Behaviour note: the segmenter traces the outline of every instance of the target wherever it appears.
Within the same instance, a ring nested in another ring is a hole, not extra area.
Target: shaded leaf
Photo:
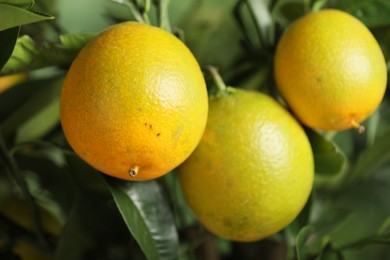
[[[282,28],[286,28],[290,23],[304,15],[307,10],[308,6],[305,6],[306,0],[305,2],[301,0],[280,0],[282,1],[277,1],[274,8],[273,7],[272,13],[274,20],[277,21],[278,25],[282,27]]]
[[[26,102],[34,96],[34,93],[41,91],[51,85],[53,80],[52,77],[48,79],[29,80],[17,85],[16,85],[11,88],[7,89],[7,91],[1,93],[0,98],[0,126],[4,120],[5,120],[18,109]]]
[[[324,258],[321,257],[326,254],[326,252],[330,250],[332,246],[331,247],[330,238],[331,237],[325,236],[318,239],[316,239],[312,244],[311,242],[310,248],[306,249],[308,250],[310,255],[312,256],[313,255],[317,257],[315,258],[319,260]]]
[[[346,164],[346,157],[342,152],[337,146],[337,145],[332,142],[327,140],[321,135],[313,131],[309,130],[307,132],[314,154],[315,168],[316,173],[321,174],[325,174],[336,175],[342,171]]]
[[[19,32],[20,27],[13,27],[0,32],[0,43],[2,47],[0,54],[0,70],[8,60],[10,57],[14,49],[15,43],[16,43]]]
[[[377,170],[385,165],[390,164],[390,153],[388,152],[390,145],[389,131],[388,131],[382,135],[377,137],[372,146],[368,147],[363,151],[361,153],[356,163],[348,176],[347,183],[350,183],[369,178]]]
[[[20,106],[16,109],[0,124],[0,128],[5,137],[9,137],[13,133],[21,126],[23,125],[28,127],[29,120],[37,120],[32,117],[43,111],[46,107],[51,105],[56,101],[58,106],[58,100],[60,95],[62,84],[62,78],[55,81],[50,82],[43,88],[39,91],[36,91],[24,104]],[[42,125],[40,131],[39,128],[34,130],[35,131],[41,132],[48,129],[47,127],[53,126],[56,122],[52,121],[58,121],[58,116],[53,118],[49,118],[49,122],[45,122],[46,125]],[[32,134],[29,138],[26,136],[20,136],[20,132],[18,138],[22,140],[27,140],[35,136],[34,133],[28,133],[24,132],[24,134]],[[56,106],[51,108],[52,115],[55,115],[56,111]],[[38,120],[40,120],[39,116]]]
[[[49,246],[49,243],[44,233],[44,229],[40,220],[40,215],[32,193],[33,193],[29,188],[24,173],[19,166],[17,162],[11,153],[8,149],[4,141],[3,137],[0,132],[0,163],[4,166],[4,170],[8,172],[8,177],[15,183],[15,187],[26,200],[30,208],[31,216],[33,220],[34,226],[34,230],[38,240],[42,245]]]
[[[136,259],[140,259],[134,257],[139,250],[136,244],[129,235],[125,225],[119,213],[115,207],[115,203],[110,203],[104,198],[95,195],[94,193],[89,192],[79,194],[78,198],[73,208],[70,212],[68,220],[58,241],[54,259],[58,260],[71,259],[113,259],[117,260]]]
[[[246,0],[246,4],[247,3],[253,17],[256,26],[258,31],[259,36],[262,42],[266,46],[274,46],[274,25],[271,14],[269,8],[271,0]]]
[[[18,26],[32,23],[47,20],[54,19],[54,17],[50,15],[31,11],[17,6],[6,4],[0,3],[0,7],[2,18],[0,25],[0,31],[8,29],[14,27]]]
[[[56,99],[41,110],[37,113],[24,122],[19,128],[16,135],[15,139],[15,143],[20,143],[30,141],[41,138],[48,133],[58,125],[60,121],[59,106],[59,99]]]
[[[220,69],[223,78],[226,78],[223,72],[228,66],[233,64],[241,51],[241,45],[240,41],[242,36],[234,21],[233,17],[229,14],[236,1],[234,0],[217,0],[213,1],[193,1],[192,5],[184,15],[178,25],[185,32],[190,32],[185,34],[186,43],[194,54],[201,66],[212,64],[216,66]]]
[[[25,173],[25,179],[36,200],[48,210],[56,216],[62,222],[66,219],[76,195],[76,189],[66,168],[65,152],[60,148],[50,143],[35,142],[33,143],[25,143],[14,147],[13,152],[18,164]]]
[[[124,222],[121,217],[116,207],[102,174],[97,171],[83,161],[72,152],[68,151],[66,153],[67,168],[65,168],[72,180],[72,187],[76,190],[71,193],[75,198],[71,210],[67,211],[68,215],[66,223],[56,249],[55,258],[59,260],[66,259],[131,259],[128,252],[134,252],[135,247],[130,244],[135,244],[129,235]],[[111,251],[117,251],[117,248],[126,248],[125,252],[120,251],[114,258]],[[65,194],[65,197],[70,196]]]
[[[88,212],[84,212],[84,208],[91,205],[90,201],[87,206],[86,203],[78,202],[74,207],[69,214],[69,218],[64,228],[60,237],[59,237],[54,259],[62,260],[63,259],[83,259],[86,251],[93,246],[94,241],[87,229],[85,224],[83,220],[83,216]]]
[[[27,71],[50,66],[62,66],[70,64],[84,45],[94,36],[90,34],[77,34],[73,35],[69,34],[60,36],[60,43],[54,43],[38,44],[28,36],[23,36],[18,39],[13,53],[8,61],[2,69],[0,74],[7,74]]]
[[[197,221],[194,215],[188,205],[186,201],[179,181],[178,174],[174,171],[171,173],[165,175],[158,179],[159,183],[163,186],[164,192],[168,196],[169,200],[172,204],[172,208],[173,214],[177,228],[180,229],[186,228],[193,224]]]
[[[332,206],[325,211],[326,212],[333,215],[332,210],[343,209],[350,212],[349,217],[344,220],[346,221],[333,220],[334,224],[339,223],[338,227],[328,232],[329,235],[332,239],[332,244],[340,248],[354,248],[358,249],[362,246],[371,244],[376,242],[372,239],[383,227],[390,214],[390,202],[388,199],[390,196],[390,191],[388,187],[382,183],[374,180],[369,180],[344,189],[340,197],[329,206]]]
[[[374,27],[385,26],[390,25],[390,20],[388,19],[388,15],[390,11],[390,1],[386,0],[374,0],[376,1],[368,0],[345,0],[341,1],[331,0],[329,6],[334,8],[341,9],[354,15],[369,27]]]
[[[110,191],[103,176],[104,175],[92,167],[84,161],[72,151],[68,150],[66,154],[67,161],[69,170],[72,176],[80,191],[87,194],[94,194],[94,196],[98,195],[105,198],[107,200],[112,200],[112,196]]]
[[[312,204],[312,209],[310,219],[308,222],[315,227],[315,229],[317,236],[327,236],[348,220],[352,213],[350,209],[347,209],[341,206],[336,206],[331,199],[321,198],[317,196]]]
[[[160,187],[155,181],[139,182],[126,182],[108,179],[108,183],[115,201],[129,230],[138,243],[144,253],[148,259],[178,259],[178,237],[175,226],[173,217],[167,203],[162,195]]]
[[[306,243],[313,231],[313,227],[311,226],[306,226],[301,229],[296,237],[296,249],[297,259],[299,260],[303,260],[307,259],[305,245]]]
[[[377,233],[379,235],[389,236],[389,240],[390,238],[390,217],[388,217],[383,223],[381,227],[379,229]]]

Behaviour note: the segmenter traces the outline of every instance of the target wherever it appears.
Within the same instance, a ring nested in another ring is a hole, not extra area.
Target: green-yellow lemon
[[[325,10],[310,13],[292,23],[282,36],[278,44],[275,59],[275,76],[280,93],[299,120],[311,128],[326,130],[342,130],[357,126],[371,114],[379,105],[384,95],[387,81],[387,70],[385,60],[379,44],[365,25],[350,14],[336,10]]]
[[[203,225],[214,234],[224,238],[236,241],[252,241],[264,238],[278,232],[294,220],[303,208],[312,190],[314,169],[312,152],[310,144],[306,135],[300,124],[292,117],[286,109],[269,96],[257,92],[228,88],[226,92],[211,96],[209,104],[209,115],[205,132],[200,143],[192,155],[178,168],[180,181],[188,204]]]

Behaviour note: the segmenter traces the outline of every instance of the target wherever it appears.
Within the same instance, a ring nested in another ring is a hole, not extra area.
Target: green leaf
[[[311,247],[306,250],[308,250],[310,255],[315,255],[316,257],[317,255],[316,260],[324,259],[321,257],[326,254],[327,251],[331,249],[330,237],[326,236],[320,238],[315,240],[310,246]]]
[[[0,70],[8,60],[10,57],[14,49],[15,43],[16,43],[19,32],[20,27],[13,27],[0,32],[0,42],[2,46],[2,48],[0,54]]]
[[[52,130],[58,125],[60,121],[59,106],[59,99],[56,99],[41,110],[36,114],[29,118],[21,125],[17,131],[15,139],[15,143],[20,143],[30,141],[41,138]]]
[[[275,6],[272,11],[273,19],[279,23],[277,24],[283,28],[287,28],[289,25],[291,23],[305,14],[305,13],[310,6],[304,4],[308,1],[297,0],[282,0],[276,2]]]
[[[377,233],[378,235],[382,235],[389,236],[389,240],[390,238],[390,217],[388,217],[383,223],[381,227],[379,229]]]
[[[192,1],[192,4],[182,16],[182,20],[177,25],[186,33],[185,37],[186,43],[194,54],[202,67],[211,64],[218,67],[222,72],[228,67],[231,66],[237,67],[234,63],[241,52],[241,41],[242,35],[236,25],[233,17],[229,14],[236,0],[217,0],[215,1]],[[222,77],[225,78],[224,73],[221,73]],[[185,3],[185,1],[179,1]]]
[[[21,169],[25,172],[25,179],[32,193],[37,201],[47,209],[51,211],[55,216],[63,222],[68,217],[67,215],[76,196],[76,188],[69,173],[66,168],[67,164],[64,150],[50,143],[36,142],[29,142],[13,147],[12,153]]]
[[[314,131],[308,130],[307,133],[314,153],[315,169],[316,173],[321,174],[332,175],[336,175],[340,173],[344,168],[346,164],[346,158],[342,151],[338,148],[336,144],[326,139],[321,135]]]
[[[316,236],[317,238],[321,237],[325,237],[335,230],[339,229],[339,226],[346,222],[351,215],[352,214],[351,210],[341,206],[336,206],[332,199],[328,198],[329,193],[322,196],[317,193],[313,195],[313,199],[311,213],[309,223],[315,228]],[[319,252],[321,248],[316,251]]]
[[[29,9],[35,4],[34,1],[35,0],[0,0],[0,4],[6,4],[20,7],[25,9]]]
[[[63,79],[62,77],[51,82],[49,81],[45,87],[34,93],[32,95],[27,101],[13,111],[0,125],[0,129],[5,137],[9,137],[13,133],[17,131],[21,127],[26,127],[30,129],[35,127],[27,124],[31,124],[31,120],[36,120],[40,121],[42,116],[47,116],[47,107],[53,106],[53,102],[58,104],[59,95],[60,96]],[[27,133],[22,128],[22,132],[19,132],[18,140],[31,140],[32,137],[39,137],[34,134],[43,133],[47,131],[58,122],[58,116],[56,116],[56,107],[51,107],[49,110],[51,116],[54,115],[54,118],[45,118],[42,120],[49,120],[45,124],[34,129],[34,133]],[[39,115],[43,110],[43,114]],[[26,134],[26,136],[22,135]]]
[[[1,71],[1,74],[9,74],[19,72],[29,71],[35,69],[51,66],[58,66],[70,64],[84,45],[94,36],[90,34],[76,34],[70,35],[62,35],[60,38],[60,43],[54,43],[38,44],[28,36],[23,36],[18,39],[13,53],[12,55]]]
[[[76,190],[61,194],[66,198],[75,196],[71,209],[66,212],[68,213],[66,224],[56,247],[55,259],[61,260],[64,259],[131,259],[127,252],[133,253],[138,251],[138,247],[132,237],[130,236],[125,224],[115,204],[112,196],[103,175],[82,160],[72,152],[68,151],[66,153],[67,166],[65,169],[72,180],[72,187]]]
[[[316,0],[318,1],[314,1],[314,3],[312,5],[311,10],[315,12],[316,11],[318,11],[322,9],[327,4],[328,0]]]
[[[2,18],[0,25],[0,31],[8,29],[14,27],[18,26],[32,23],[47,20],[54,19],[54,17],[50,15],[31,11],[25,9],[20,7],[7,4],[0,3],[0,7]]]
[[[58,240],[54,259],[58,260],[67,259],[83,259],[87,250],[93,246],[94,242],[93,238],[86,227],[85,218],[91,213],[84,210],[89,208],[92,203],[86,200],[82,200],[75,204],[72,210],[70,211],[68,220],[63,230],[61,235]]]
[[[337,200],[333,200],[328,209],[321,214],[327,213],[331,214],[332,210],[343,209],[350,212],[349,216],[342,222],[339,220],[333,221],[334,225],[338,222],[337,228],[330,230],[329,235],[332,239],[332,244],[338,248],[360,248],[365,245],[376,243],[372,238],[380,232],[386,232],[386,221],[389,217],[390,211],[390,202],[388,199],[390,196],[389,184],[383,181],[369,180],[343,189],[341,194],[337,198]]]
[[[66,50],[69,51],[74,52],[78,52],[85,46],[87,42],[93,38],[95,36],[92,34],[62,34],[64,35],[60,35],[60,46]]]
[[[386,0],[374,0],[376,1],[368,0],[345,0],[341,1],[331,0],[329,5],[333,8],[341,9],[354,15],[369,27],[377,27],[390,25],[390,20],[388,19],[388,15],[390,11],[390,1]]]
[[[173,31],[170,25],[168,12],[169,0],[159,0],[158,3],[159,24],[159,26],[169,32]]]
[[[111,0],[112,2],[126,6],[134,17],[135,20],[142,23],[146,23],[145,18],[142,14],[139,7],[138,7],[136,2],[127,0],[128,1],[118,0]]]
[[[388,138],[390,131],[389,131],[377,137],[372,146],[368,147],[363,151],[361,153],[351,172],[348,176],[347,182],[350,183],[355,182],[360,180],[364,180],[368,178],[378,170],[382,166],[390,164],[390,153],[388,152],[390,145],[390,138]]]
[[[44,234],[42,223],[40,221],[40,217],[37,205],[31,191],[28,186],[28,183],[23,172],[15,159],[9,151],[4,141],[3,137],[0,132],[0,161],[5,171],[9,173],[8,177],[12,180],[15,185],[16,190],[24,197],[29,205],[32,219],[34,224],[34,228],[36,236],[40,243],[45,246],[49,245],[47,238]]]
[[[269,8],[271,0],[246,0],[246,2],[252,15],[260,38],[262,42],[265,46],[273,46],[274,42],[274,25],[271,14]]]
[[[178,236],[171,211],[165,199],[162,194],[160,187],[156,181],[138,182],[127,182],[108,179],[108,183],[115,201],[129,230],[138,243],[144,253],[148,259],[177,259],[179,250],[178,240]]]
[[[313,232],[313,227],[311,226],[305,226],[307,227],[303,227],[299,232],[296,238],[296,249],[297,259],[299,260],[303,260],[307,259],[306,254],[305,245],[310,236]]]
[[[34,95],[34,93],[38,92],[47,87],[53,79],[41,79],[37,80],[29,80],[17,85],[0,94],[0,125],[13,113],[18,109]]]
[[[179,181],[178,175],[174,170],[172,173],[164,175],[164,176],[158,179],[159,183],[163,186],[164,192],[168,197],[172,205],[172,209],[175,220],[176,225],[178,229],[183,229],[188,227],[193,224],[197,221],[194,215],[188,205],[186,201]]]

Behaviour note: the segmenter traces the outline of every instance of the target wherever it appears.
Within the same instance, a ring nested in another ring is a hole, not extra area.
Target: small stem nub
[[[130,177],[134,177],[138,174],[139,168],[139,166],[135,166],[129,170],[128,173]]]
[[[358,123],[354,120],[352,118],[351,122],[351,126],[352,124],[353,128],[355,128],[359,134],[361,134],[365,132],[365,127],[362,125]]]
[[[208,66],[207,67],[208,71],[209,71],[214,82],[218,88],[220,92],[226,92],[227,88],[223,80],[218,72],[217,68],[211,65],[210,65]]]

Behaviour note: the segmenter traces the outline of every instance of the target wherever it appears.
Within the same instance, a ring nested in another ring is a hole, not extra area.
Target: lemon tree
[[[339,0],[277,0],[273,1],[239,0],[184,1],[180,0],[91,0],[79,1],[57,0],[0,0],[0,82],[8,77],[19,79],[7,84],[0,93],[0,259],[247,259],[390,259],[389,152],[389,100],[386,87],[390,49],[390,2],[370,0],[347,1]],[[217,73],[229,87],[227,95],[218,92],[215,80]],[[264,134],[267,125],[274,127]],[[355,127],[366,130],[362,134]]]

